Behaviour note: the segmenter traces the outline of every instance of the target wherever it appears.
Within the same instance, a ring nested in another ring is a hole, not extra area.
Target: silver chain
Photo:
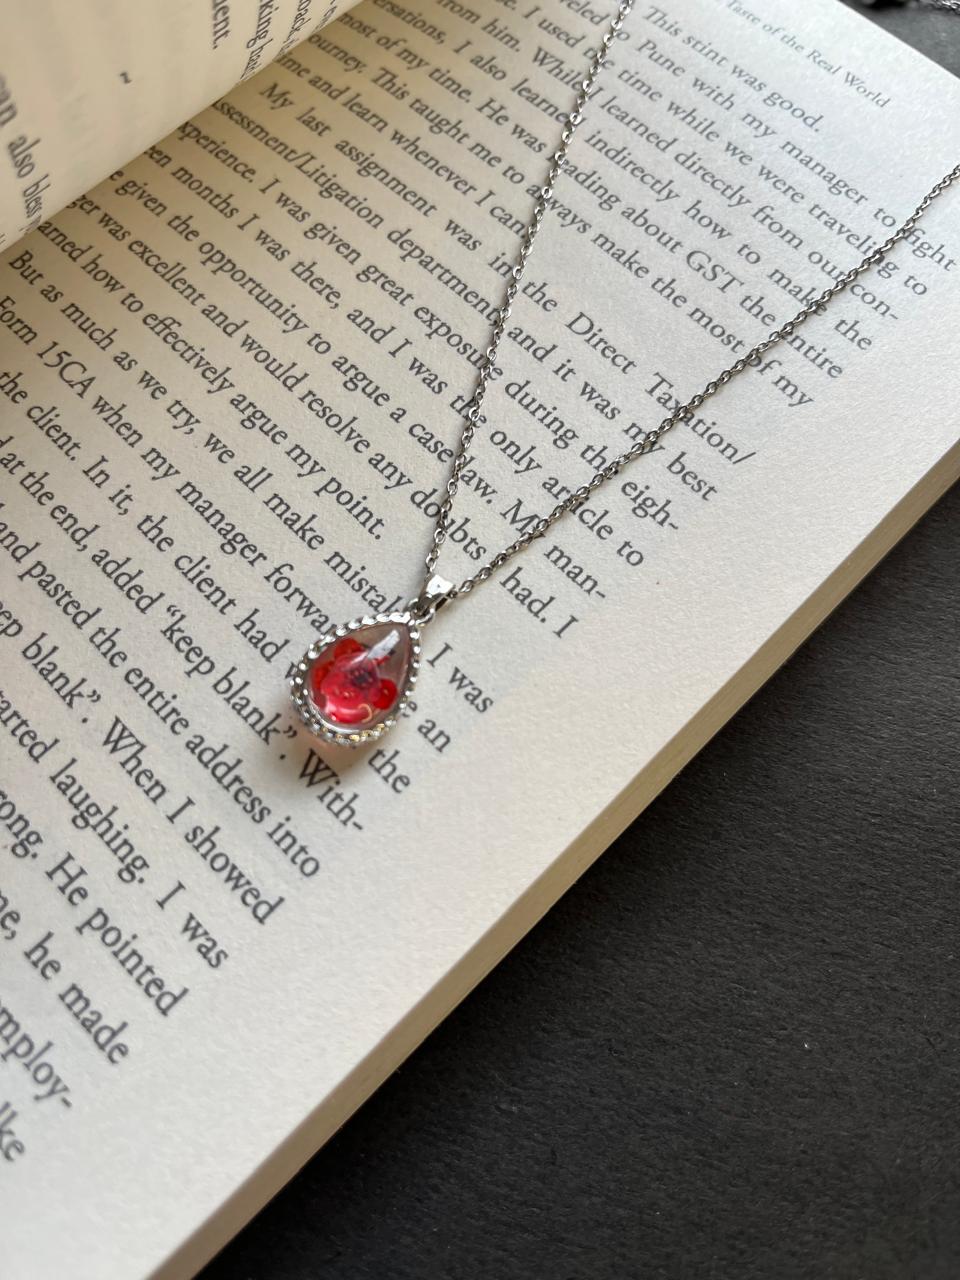
[[[653,449],[663,435],[679,422],[690,418],[701,405],[777,343],[790,336],[797,327],[873,266],[880,262],[899,241],[909,234],[934,199],[960,177],[960,163],[935,184],[899,228],[797,314],[718,375],[686,402],[678,405],[657,426],[646,432],[628,449],[605,465],[547,514],[536,519],[525,532],[458,585],[431,596],[424,587],[418,599],[423,602],[424,618],[431,616],[440,602],[467,594],[543,534],[564,515],[574,510],[604,483],[617,475],[624,466]],[[608,50],[633,6],[634,0],[621,0],[597,49],[593,52],[586,77],[580,84],[572,111],[567,115],[546,181],[538,194],[491,331],[491,339],[478,370],[474,391],[463,412],[464,428],[454,457],[426,560],[425,584],[431,578],[448,531],[453,503],[480,418],[480,411],[506,325],[529,256],[586,105],[607,56]],[[935,0],[937,7],[960,8],[959,0]]]

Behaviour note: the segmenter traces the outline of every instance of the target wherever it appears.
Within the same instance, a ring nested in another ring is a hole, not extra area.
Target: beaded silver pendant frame
[[[301,719],[318,738],[333,745],[359,747],[377,740],[393,727],[407,704],[419,674],[421,647],[420,621],[409,611],[364,616],[343,624],[317,637],[302,657],[290,681],[291,697]],[[339,640],[363,629],[381,625],[402,625],[409,634],[410,650],[405,679],[397,700],[386,718],[374,726],[352,730],[346,726],[325,718],[311,699],[309,688],[310,673],[317,661]]]

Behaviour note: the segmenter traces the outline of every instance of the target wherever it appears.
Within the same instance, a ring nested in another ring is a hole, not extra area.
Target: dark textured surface
[[[960,490],[952,491],[689,766],[534,931],[248,1228],[202,1274],[203,1280],[880,1280],[956,1280],[960,1275],[960,864],[957,786]],[[960,19],[880,10],[882,22],[960,70]],[[940,335],[944,358],[958,358],[957,341]]]

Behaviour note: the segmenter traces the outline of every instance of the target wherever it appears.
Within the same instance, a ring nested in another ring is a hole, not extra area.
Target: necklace
[[[702,404],[811,316],[824,310],[829,301],[887,255],[913,228],[934,199],[960,177],[960,163],[936,183],[898,229],[796,315],[728,367],[615,458],[475,572],[456,585],[435,573],[439,554],[448,533],[453,506],[470,447],[480,421],[480,409],[524,269],[570,147],[609,50],[633,6],[634,0],[620,0],[577,92],[573,108],[566,117],[544,186],[538,193],[497,313],[471,396],[463,412],[463,425],[438,513],[419,592],[404,611],[357,618],[320,635],[303,656],[290,682],[292,698],[301,718],[318,737],[333,744],[357,747],[378,739],[395,724],[414,688],[420,665],[421,631],[442,605],[473,590],[545,532],[564,515],[577,509],[592,493],[632,461],[651,451],[665,432],[691,417]]]

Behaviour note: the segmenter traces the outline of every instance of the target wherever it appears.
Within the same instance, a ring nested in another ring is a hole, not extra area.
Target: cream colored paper
[[[807,351],[780,346],[774,363],[739,378],[686,425],[474,595],[442,611],[428,630],[415,710],[374,755],[317,750],[296,727],[283,692],[287,669],[316,634],[309,613],[341,620],[414,593],[432,522],[423,508],[447,476],[438,448],[453,443],[490,303],[544,167],[570,77],[598,36],[588,16],[491,3],[468,15],[371,0],[234,92],[7,253],[0,266],[3,729],[0,1002],[9,1039],[0,1045],[0,1135],[3,1212],[0,1251],[6,1276],[116,1280],[188,1275],[306,1158],[786,656],[956,474],[958,363],[943,348],[957,330],[957,193],[942,198],[886,279],[876,275],[799,331]],[[470,539],[493,551],[566,486],[667,412],[653,392],[689,395],[735,357],[721,333],[751,344],[800,307],[784,284],[817,291],[864,252],[846,239],[881,236],[957,158],[960,92],[950,77],[830,1],[764,5],[674,3],[637,10],[586,118],[514,312],[441,569],[471,573]],[[76,626],[57,581],[95,615]]]
[[[12,4],[5,8],[0,59],[0,248],[8,245],[56,213],[68,202],[201,108],[350,7],[351,0],[139,0],[134,4],[118,0],[63,4]]]

